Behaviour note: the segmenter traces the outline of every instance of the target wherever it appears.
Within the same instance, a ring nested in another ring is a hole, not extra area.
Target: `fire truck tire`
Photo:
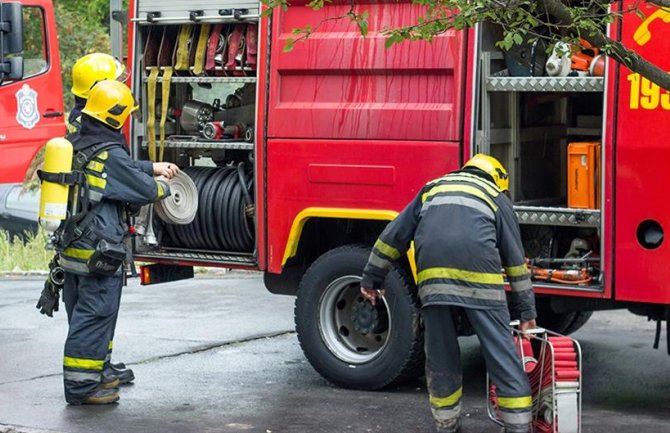
[[[295,304],[295,322],[300,345],[311,365],[324,377],[336,385],[353,389],[375,390],[423,375],[424,366],[423,333],[419,325],[419,304],[409,272],[399,266],[392,268],[385,281],[385,295],[383,300],[378,300],[374,307],[360,295],[360,283],[362,272],[370,253],[370,247],[356,245],[339,247],[322,255],[308,269],[301,280]]]
[[[542,298],[537,298],[536,303],[537,311],[538,315],[537,322],[539,326],[564,335],[569,335],[575,332],[587,323],[593,312],[591,311],[575,312],[557,313],[551,310],[549,303]]]
[[[562,334],[569,335],[575,332],[585,325],[592,315],[594,311],[586,311],[584,312],[577,312],[574,317],[570,324],[566,327]]]

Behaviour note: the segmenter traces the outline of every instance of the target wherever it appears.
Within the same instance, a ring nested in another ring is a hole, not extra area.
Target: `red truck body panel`
[[[622,66],[619,70],[617,97],[615,158],[614,233],[614,262],[615,296],[616,300],[670,304],[670,290],[667,285],[670,280],[670,243],[661,241],[657,248],[653,245],[643,246],[641,240],[645,229],[660,228],[663,232],[670,230],[670,201],[667,196],[668,186],[664,174],[668,172],[670,123],[670,93]],[[639,52],[642,56],[665,70],[670,70],[670,59],[667,55],[670,51],[670,13],[650,7],[645,21],[632,14],[628,14],[621,27],[621,39],[624,44]]]
[[[63,93],[58,41],[54,11],[51,0],[28,0],[18,2],[25,6],[39,8],[42,12],[44,19],[43,39],[45,43],[44,48],[44,57],[47,62],[46,70],[36,75],[0,85],[0,167],[0,183],[17,182],[23,181],[28,166],[40,148],[52,137],[63,136],[65,132]]]
[[[267,145],[267,177],[268,271],[279,273],[291,225],[300,211],[310,207],[346,209],[378,209],[400,211],[425,182],[459,166],[462,135],[466,33],[452,31],[436,37],[433,42],[404,43],[387,49],[384,45],[385,39],[379,32],[385,27],[410,23],[422,11],[418,6],[393,2],[374,2],[355,6],[370,13],[370,33],[363,39],[356,25],[347,19],[326,21],[316,29],[307,42],[297,43],[291,53],[282,53],[286,38],[291,37],[291,29],[317,23],[329,16],[347,13],[349,4],[336,5],[317,11],[305,6],[291,6],[288,11],[274,11],[272,32],[274,36],[270,57]]]

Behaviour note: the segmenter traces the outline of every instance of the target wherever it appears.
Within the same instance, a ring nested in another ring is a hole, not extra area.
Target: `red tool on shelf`
[[[521,337],[519,331],[513,327],[520,359],[529,378],[533,400],[533,433],[581,433],[581,394],[582,390],[581,351],[579,343],[574,339],[540,328],[529,331],[532,339],[528,340]],[[488,400],[488,415],[494,422],[503,425],[499,415],[495,385],[487,378]],[[519,325],[516,321],[513,326]]]

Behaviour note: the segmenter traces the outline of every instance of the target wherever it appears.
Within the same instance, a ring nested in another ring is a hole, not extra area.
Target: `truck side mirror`
[[[23,52],[23,15],[21,3],[0,3],[0,83],[6,79],[13,80],[20,80],[23,76],[23,57],[13,55]]]
[[[5,55],[21,53],[23,50],[23,18],[22,7],[20,3],[2,3],[0,9],[0,55],[4,59]]]
[[[13,57],[9,58],[4,58],[0,64],[0,84],[5,80],[10,80],[14,81],[23,78],[23,57]]]

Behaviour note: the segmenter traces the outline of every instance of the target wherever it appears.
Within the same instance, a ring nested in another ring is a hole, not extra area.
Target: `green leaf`
[[[359,20],[357,23],[358,26],[360,30],[361,35],[364,37],[368,35],[368,21],[366,20]]]
[[[389,48],[395,44],[405,40],[401,35],[397,34],[391,34],[385,41],[385,48]]]
[[[283,52],[286,53],[291,52],[293,49],[295,44],[295,40],[291,38],[287,38],[285,42],[285,44],[283,48]]]

